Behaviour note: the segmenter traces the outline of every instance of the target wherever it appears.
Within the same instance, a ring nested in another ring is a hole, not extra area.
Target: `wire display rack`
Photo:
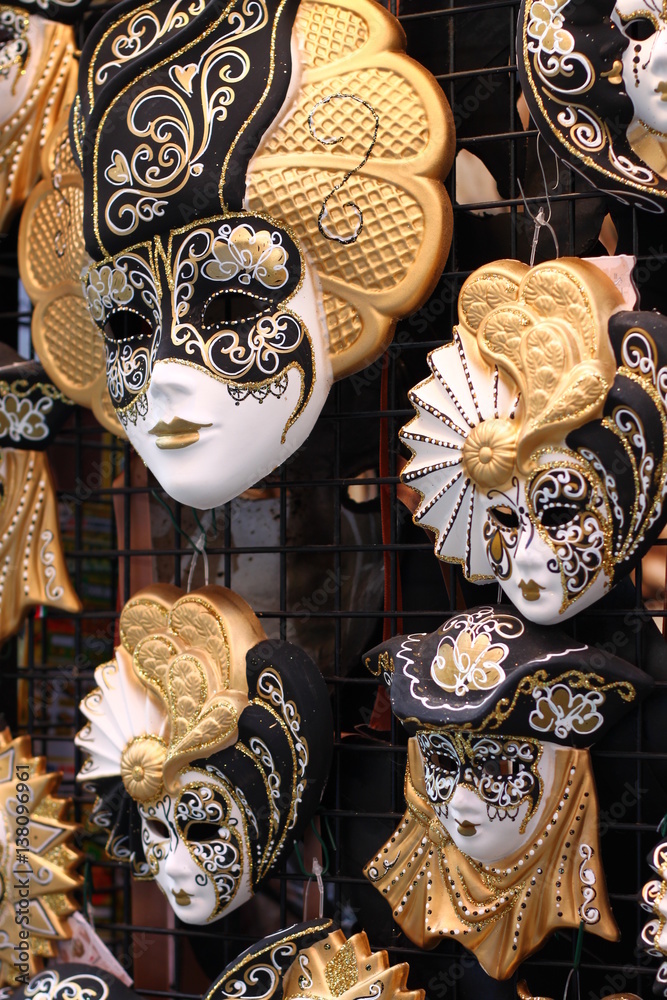
[[[84,901],[98,931],[147,997],[196,998],[229,961],[262,935],[302,918],[305,898],[311,917],[318,893],[309,874],[314,849],[329,862],[324,878],[324,910],[349,932],[366,929],[372,945],[410,963],[410,987],[424,987],[429,1000],[458,1000],[492,993],[470,986],[472,959],[458,944],[446,941],[431,953],[414,948],[393,923],[389,907],[362,875],[362,869],[402,817],[406,738],[393,719],[388,733],[371,728],[378,681],[364,671],[361,655],[388,631],[432,631],[454,609],[498,600],[498,587],[473,587],[454,568],[438,566],[430,543],[397,499],[398,430],[411,415],[406,390],[426,375],[426,353],[447,340],[455,323],[458,290],[471,270],[493,259],[510,256],[528,262],[536,229],[530,215],[549,208],[561,255],[606,253],[598,238],[603,221],[617,252],[634,254],[642,308],[665,308],[667,249],[660,220],[613,203],[557,164],[523,114],[515,63],[516,0],[448,4],[433,0],[392,0],[389,7],[405,28],[409,53],[432,70],[451,104],[457,131],[458,159],[447,182],[454,209],[453,242],[447,266],[429,302],[397,326],[394,342],[383,358],[358,375],[335,386],[314,433],[301,451],[253,492],[212,512],[194,512],[171,501],[132,455],[130,447],[100,430],[87,412],[77,411],[48,453],[57,477],[68,566],[85,608],[77,617],[48,611],[29,618],[24,635],[3,648],[2,699],[12,731],[31,733],[34,749],[66,772],[60,789],[72,797],[74,818],[84,822],[91,799],[73,780],[83,761],[71,742],[82,721],[76,706],[94,684],[93,669],[112,655],[120,606],[148,579],[185,585],[191,570],[194,587],[203,584],[204,560],[193,551],[205,540],[210,582],[229,585],[249,601],[269,634],[300,643],[316,659],[330,686],[335,724],[335,758],[314,834],[284,864],[253,902],[208,927],[195,928],[176,923],[155,885],[136,884],[127,870],[104,858],[103,838],[86,829],[80,845],[86,853]],[[581,999],[594,1000],[623,990],[649,996],[657,963],[636,947],[644,918],[636,897],[649,872],[645,859],[667,806],[667,729],[664,725],[667,666],[659,623],[664,615],[664,586],[651,588],[639,572],[607,601],[574,619],[570,627],[583,641],[600,644],[652,672],[657,684],[652,699],[592,753],[601,806],[601,847],[611,901],[622,935],[619,945],[585,935],[580,963]],[[577,933],[556,934],[522,969],[535,995],[561,998],[575,955]],[[1,247],[0,276],[6,291],[2,338],[16,347],[19,320],[14,232]],[[535,260],[555,256],[553,240],[541,229]],[[470,195],[470,164],[486,182]],[[151,538],[135,529],[138,518],[149,516]]]

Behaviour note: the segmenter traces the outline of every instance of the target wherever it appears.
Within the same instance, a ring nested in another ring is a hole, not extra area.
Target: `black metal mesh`
[[[381,639],[384,619],[406,631],[435,629],[451,608],[497,600],[497,588],[467,585],[455,570],[437,565],[430,543],[397,500],[398,429],[411,414],[406,390],[426,375],[425,353],[449,338],[461,282],[477,266],[505,255],[528,261],[535,228],[525,209],[546,206],[540,160],[543,165],[561,254],[604,254],[597,237],[604,217],[610,213],[619,235],[618,251],[638,256],[635,275],[644,308],[664,308],[664,223],[606,200],[564,168],[557,170],[553,156],[522,123],[515,63],[516,0],[452,5],[429,0],[391,0],[408,37],[408,52],[433,71],[453,107],[459,149],[483,162],[497,184],[498,197],[458,205],[470,165],[460,161],[447,182],[454,206],[454,235],[448,265],[428,303],[399,326],[386,356],[361,374],[336,385],[310,441],[254,494],[203,516],[174,504],[150,478],[144,487],[128,446],[99,431],[89,414],[79,410],[49,452],[59,485],[64,538],[73,581],[86,609],[74,618],[49,610],[29,620],[24,639],[10,641],[2,651],[2,700],[11,727],[32,734],[35,750],[66,770],[62,788],[72,796],[75,818],[84,819],[90,800],[72,781],[82,762],[71,741],[81,722],[76,705],[93,684],[93,669],[112,655],[119,604],[128,598],[142,557],[157,580],[186,584],[195,542],[205,533],[211,582],[235,587],[253,606],[270,632],[300,643],[316,658],[330,685],[335,719],[335,759],[318,823],[330,859],[325,881],[325,910],[349,932],[365,928],[373,946],[411,963],[410,986],[424,986],[430,999],[496,996],[493,985],[471,986],[471,958],[456,943],[446,942],[431,953],[414,948],[392,923],[390,908],[360,872],[402,817],[406,740],[395,722],[387,735],[369,729],[378,684],[362,667],[361,653]],[[643,921],[636,894],[649,875],[644,856],[657,840],[656,827],[667,807],[667,729],[664,724],[665,645],[651,618],[662,618],[664,591],[645,593],[654,610],[646,612],[640,572],[635,583],[622,584],[611,598],[571,623],[579,638],[601,644],[652,672],[659,680],[650,702],[593,752],[603,817],[601,847],[613,909],[623,934],[617,946],[586,934],[581,959],[581,997],[590,1000],[626,990],[649,996],[656,964],[635,947]],[[155,889],[137,920],[136,885],[126,870],[104,859],[103,839],[86,834],[86,895],[99,932],[149,996],[194,997],[242,949],[267,932],[301,917],[304,886],[311,902],[317,894],[293,855],[254,902],[207,928],[164,925],[166,904]],[[575,951],[577,933],[558,933],[523,969],[535,994],[561,998]],[[2,247],[3,339],[15,345],[17,318],[15,233]],[[132,541],[132,520],[143,495],[150,506],[152,537]],[[390,494],[390,534],[382,543],[379,495],[384,485]],[[536,260],[555,255],[549,234],[541,230]],[[388,438],[388,476],[379,476],[382,430]],[[383,553],[389,552],[388,610],[383,611]],[[204,582],[201,556],[192,575],[194,587]],[[312,836],[300,855],[309,870]]]

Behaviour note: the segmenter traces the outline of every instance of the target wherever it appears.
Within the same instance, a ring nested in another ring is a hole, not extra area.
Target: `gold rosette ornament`
[[[6,729],[0,733],[0,985],[25,983],[42,968],[44,959],[55,955],[57,942],[71,937],[66,918],[78,908],[71,894],[82,882],[73,872],[81,856],[69,845],[79,826],[64,821],[70,802],[55,795],[62,773],[47,773],[46,758],[32,756],[30,736],[23,736],[12,739],[10,731]]]

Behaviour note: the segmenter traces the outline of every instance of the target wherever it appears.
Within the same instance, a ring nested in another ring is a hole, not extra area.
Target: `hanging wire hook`
[[[541,156],[538,136],[537,145],[537,156],[543,183],[544,192],[547,208],[547,215],[541,205],[537,214],[532,211],[528,204],[521,181],[517,177],[517,184],[519,188],[525,211],[533,221],[535,226],[531,248],[530,263],[531,268],[534,264],[539,238],[540,229],[544,227],[548,229],[553,239],[556,257],[558,259],[560,252],[558,239],[555,231],[551,223],[552,210],[545,170]]]
[[[573,966],[568,975],[563,996],[563,1000],[568,1000],[570,984],[573,978],[576,984],[577,996],[577,1000],[581,1000],[581,988],[579,970],[583,948],[585,926],[583,919],[579,925],[578,933],[575,948]]]
[[[183,530],[176,520],[170,507],[162,497],[155,490],[151,490],[151,494],[165,509],[173,525],[194,550],[187,581],[187,592],[190,592],[194,570],[199,555],[201,554],[204,562],[204,573],[205,585],[209,584],[209,569],[208,556],[206,550],[206,532],[193,508],[193,512],[201,533],[196,542]]]

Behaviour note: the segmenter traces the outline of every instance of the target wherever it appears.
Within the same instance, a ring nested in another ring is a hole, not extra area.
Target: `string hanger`
[[[519,178],[517,178],[517,184],[519,188],[525,211],[534,223],[534,233],[531,247],[530,266],[534,265],[541,227],[547,228],[553,239],[555,251],[555,259],[559,259],[560,253],[558,238],[551,223],[552,209],[545,170],[541,155],[540,146],[541,137],[538,135],[536,146],[537,157],[541,173],[547,209],[546,215],[542,205],[535,214],[531,209],[526,198],[523,187]],[[555,157],[557,171],[556,182],[553,189],[557,189],[560,180],[559,165],[557,157]]]
[[[195,509],[191,508],[200,531],[200,535],[195,542],[181,527],[177,522],[171,508],[156,490],[150,490],[151,494],[165,509],[173,525],[181,536],[186,540],[193,550],[193,554],[188,575],[186,591],[190,593],[195,569],[199,555],[201,555],[204,563],[204,582],[207,587],[209,583],[209,563],[206,548],[206,530],[202,525]]]

